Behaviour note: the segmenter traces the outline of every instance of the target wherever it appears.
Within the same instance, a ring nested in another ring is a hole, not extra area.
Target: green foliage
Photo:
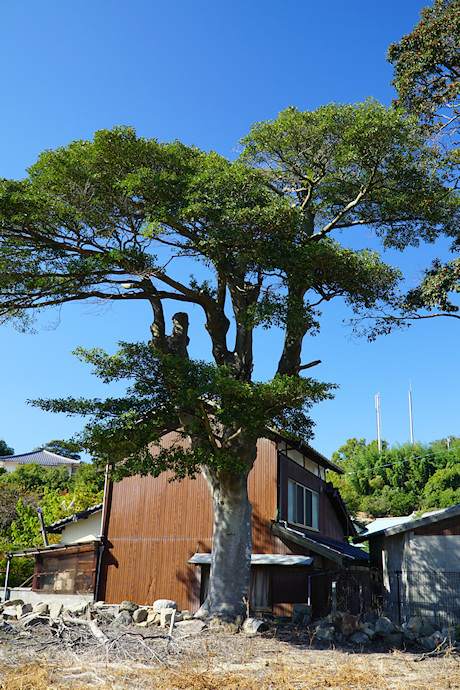
[[[20,466],[10,473],[3,474],[0,478],[0,549],[17,550],[43,544],[37,512],[38,507],[42,507],[45,526],[59,520],[103,501],[104,475],[98,472],[93,464],[82,463],[73,476],[69,477],[67,469],[47,468],[32,463]]]
[[[395,65],[395,78],[393,83],[398,92],[399,100],[409,111],[420,113],[431,120],[439,108],[454,103],[460,93],[460,0],[435,0],[433,6],[422,8],[420,20],[411,33],[403,36],[399,43],[393,43],[388,50],[388,60]]]
[[[149,345],[121,343],[121,348],[116,355],[111,356],[98,349],[90,351],[78,349],[78,355],[94,366],[95,372],[105,383],[126,379],[131,382],[125,397],[100,400],[67,399],[32,401],[43,409],[70,414],[89,415],[92,419],[80,441],[98,460],[102,467],[108,462],[117,465],[111,475],[117,479],[135,473],[157,475],[170,468],[178,478],[195,474],[202,464],[234,471],[249,470],[233,443],[240,435],[257,439],[269,427],[275,427],[286,435],[309,437],[313,421],[305,413],[314,403],[329,397],[334,386],[306,378],[278,376],[266,383],[236,380],[230,369],[162,353]],[[177,442],[166,449],[160,445],[165,430],[177,428],[179,434]],[[190,437],[195,440],[191,448],[184,447],[183,440]],[[155,454],[151,454],[151,444],[158,446]]]
[[[48,468],[34,463],[27,463],[29,464],[19,465],[15,470],[0,477],[0,482],[19,488],[23,492],[29,492],[34,491],[43,492],[45,488],[51,490],[58,489],[63,490],[67,488],[69,481],[69,476],[67,468],[63,467],[62,468],[52,467]]]
[[[402,37],[400,41],[391,45],[388,52],[388,60],[394,64],[394,85],[398,93],[398,100],[409,112],[418,116],[424,125],[428,134],[432,137],[434,146],[446,150],[451,160],[450,169],[451,185],[458,184],[458,173],[460,158],[458,120],[460,113],[458,98],[460,91],[460,0],[435,0],[433,5],[421,10],[421,19],[412,32]],[[442,263],[437,258],[427,270],[419,286],[408,293],[406,306],[409,312],[419,314],[436,309],[438,313],[457,318],[458,307],[449,298],[449,293],[460,293],[460,259]],[[446,233],[453,238],[452,251],[459,250],[458,232],[454,229]]]
[[[17,587],[25,584],[25,586],[31,586],[31,581],[34,571],[34,559],[21,557],[21,558],[16,557],[11,560],[8,582],[8,587]],[[0,557],[0,587],[4,587],[5,573],[7,564],[7,560],[5,556]]]
[[[4,456],[13,455],[14,453],[14,449],[8,446],[4,440],[0,438],[0,456]]]
[[[364,439],[359,440],[355,438],[350,440],[333,455],[333,461],[342,466],[348,474],[332,476],[334,484],[339,487],[351,513],[355,515],[361,511],[373,517],[406,515],[416,511],[422,511],[447,507],[460,503],[460,439],[450,439],[450,450],[444,440],[425,445],[418,444],[414,446],[407,444],[390,448],[384,441],[382,451],[379,455],[377,441],[373,441],[368,445]]]
[[[371,99],[362,104],[346,105],[329,104],[314,111],[301,112],[292,107],[281,112],[276,120],[256,124],[242,141],[244,149],[241,159],[260,167],[278,194],[288,198],[300,216],[299,220],[305,237],[319,239],[335,228],[343,228],[361,224],[373,226],[386,245],[401,249],[410,244],[417,245],[421,239],[431,242],[439,233],[439,223],[447,231],[453,230],[455,222],[450,213],[458,213],[457,203],[451,204],[445,197],[445,186],[451,161],[437,149],[426,145],[424,132],[415,118],[408,118],[402,109],[386,107]]]
[[[81,449],[78,444],[73,441],[59,440],[52,440],[44,445],[44,449],[67,458],[76,460],[80,460],[80,453]]]

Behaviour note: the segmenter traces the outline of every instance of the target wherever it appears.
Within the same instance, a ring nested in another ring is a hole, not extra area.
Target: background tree
[[[346,470],[346,476],[331,474],[334,484],[339,487],[342,495],[351,513],[359,517],[364,514],[372,518],[405,515],[415,512],[445,508],[460,503],[460,439],[451,436],[448,443],[446,439],[426,444],[407,444],[390,447],[383,441],[381,454],[376,440],[368,444],[364,439],[351,439],[334,454],[332,459]]]
[[[76,460],[80,460],[81,456],[81,449],[78,444],[73,441],[65,440],[52,440],[44,445],[44,449],[67,458]]]
[[[0,439],[0,456],[4,456],[13,455],[14,453],[14,449],[8,446],[6,442],[2,439]]]
[[[35,311],[77,300],[143,300],[152,307],[151,344],[123,344],[119,354],[110,356],[97,350],[82,354],[105,381],[129,378],[131,386],[126,397],[101,401],[67,400],[39,402],[45,409],[92,415],[85,442],[102,463],[115,460],[114,477],[129,473],[154,474],[171,467],[180,476],[201,470],[210,488],[214,510],[212,569],[206,610],[231,615],[241,611],[249,582],[251,542],[251,511],[247,495],[247,477],[255,459],[257,438],[274,424],[285,434],[312,433],[308,407],[329,396],[332,387],[302,376],[301,348],[305,334],[319,331],[320,306],[339,296],[357,311],[393,302],[400,272],[381,262],[375,251],[357,251],[339,244],[332,236],[361,225],[371,225],[385,242],[401,248],[452,229],[456,210],[445,188],[446,175],[439,151],[425,146],[423,133],[414,120],[372,101],[360,105],[326,106],[310,113],[289,108],[274,121],[254,126],[244,141],[242,159],[236,163],[177,143],[167,144],[139,138],[128,128],[97,132],[93,142],[74,142],[67,147],[43,153],[24,181],[3,181],[0,190],[1,255],[0,260],[0,306],[4,319],[14,319],[27,328]],[[181,312],[174,316],[171,334],[167,335],[164,308],[166,301],[199,306],[204,314],[214,362],[208,365],[188,358],[188,316]],[[252,382],[254,327],[276,325],[284,330],[284,345],[273,367],[273,379],[264,383]],[[162,432],[173,425],[192,441],[190,451],[178,444],[166,453],[150,454],[151,443],[158,443]],[[189,258],[200,261],[205,277],[186,279],[177,262]],[[230,318],[234,324],[235,343],[229,344]]]
[[[452,184],[458,185],[459,142],[460,90],[460,0],[435,0],[433,5],[421,10],[421,19],[412,32],[402,37],[400,41],[391,45],[388,52],[388,59],[394,66],[394,85],[398,93],[398,103],[420,118],[432,139],[434,145],[449,151],[453,162],[452,175]],[[449,298],[449,294],[460,292],[460,259],[456,258],[445,263],[435,259],[425,274],[419,286],[408,293],[408,307],[413,310],[422,309],[438,312],[427,316],[445,315],[460,319],[457,305]],[[454,237],[451,249],[456,253],[460,247],[458,229],[454,228],[450,236]]]

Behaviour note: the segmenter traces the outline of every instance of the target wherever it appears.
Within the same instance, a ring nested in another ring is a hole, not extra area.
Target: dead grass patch
[[[308,651],[303,651],[304,660],[289,658],[286,662],[261,658],[246,665],[241,663],[239,668],[226,669],[223,660],[209,657],[205,666],[188,658],[181,667],[154,666],[138,663],[96,662],[92,664],[78,664],[71,658],[69,665],[57,664],[48,659],[24,664],[15,669],[2,667],[1,672],[0,690],[109,690],[139,690],[144,689],[167,690],[318,690],[326,688],[333,690],[429,690],[442,690],[460,688],[460,669],[458,661],[453,658],[429,660],[419,663],[403,654],[370,655],[348,654],[337,651]]]
[[[169,643],[164,635],[141,634],[133,630],[111,632],[110,644],[101,645],[86,628],[79,626],[76,630],[66,628],[60,636],[45,627],[23,635],[7,638],[0,646],[0,690],[275,690],[433,690],[460,689],[460,657],[453,650],[445,656],[420,660],[421,655],[404,652],[378,652],[367,650],[362,653],[350,647],[339,650],[318,648],[307,635],[286,631],[282,632],[275,630],[261,636],[254,636],[217,634],[207,631],[195,636],[176,634]]]

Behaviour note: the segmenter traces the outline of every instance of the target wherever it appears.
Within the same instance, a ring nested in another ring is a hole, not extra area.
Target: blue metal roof
[[[0,457],[0,462],[5,463],[12,462],[22,465],[31,463],[35,463],[42,466],[74,465],[77,466],[81,464],[81,461],[58,455],[42,448],[41,448],[31,452],[23,454],[3,456]]]

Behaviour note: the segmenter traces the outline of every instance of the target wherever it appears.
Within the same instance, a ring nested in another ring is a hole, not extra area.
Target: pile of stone
[[[251,618],[236,620],[217,618],[206,622],[196,618],[187,610],[179,611],[176,603],[172,600],[162,599],[155,601],[152,606],[141,606],[129,601],[125,601],[118,605],[110,605],[103,602],[92,603],[84,602],[65,607],[58,600],[50,603],[41,602],[30,604],[18,599],[0,603],[0,629],[9,630],[16,628],[29,629],[39,624],[64,622],[91,621],[102,627],[133,626],[140,628],[150,628],[156,626],[167,630],[173,628],[188,634],[197,634],[207,628],[221,632],[235,633],[241,629],[248,634],[254,634],[268,628],[261,619]]]
[[[348,613],[336,612],[330,614],[324,619],[311,623],[304,618],[309,616],[303,612],[303,621],[299,620],[300,612],[294,610],[293,623],[308,625],[313,639],[333,643],[343,643],[350,642],[357,645],[370,645],[374,643],[388,647],[401,649],[415,647],[422,647],[429,652],[439,649],[456,646],[456,641],[460,636],[455,627],[445,627],[438,629],[431,623],[421,617],[413,617],[407,622],[399,625],[385,616],[380,616],[374,612],[367,613],[361,618]]]

